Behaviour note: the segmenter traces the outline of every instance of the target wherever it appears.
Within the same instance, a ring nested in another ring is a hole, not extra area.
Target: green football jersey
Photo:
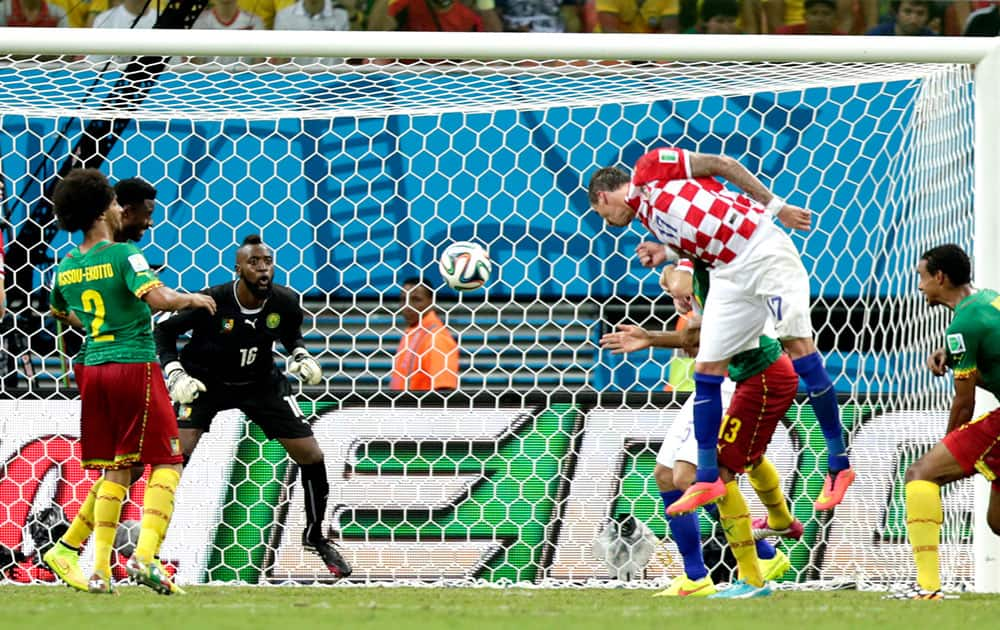
[[[142,363],[156,361],[155,345],[153,340],[150,308],[141,298],[149,291],[162,285],[139,249],[133,243],[116,243],[100,242],[84,253],[75,248],[60,262],[50,300],[52,311],[59,313],[74,312],[84,325],[86,334],[86,350],[83,359],[84,366],[108,363]]]
[[[983,387],[1000,398],[1000,293],[993,290],[983,289],[965,298],[956,305],[953,319],[946,332],[946,348],[949,366],[953,369],[955,379],[981,379]]]
[[[736,382],[740,382],[765,371],[772,364],[779,359],[783,351],[780,341],[765,335],[759,337],[759,347],[739,353],[731,358],[729,366],[729,378]],[[695,260],[693,278],[693,290],[695,299],[700,306],[704,305],[709,289],[709,275],[707,266]]]

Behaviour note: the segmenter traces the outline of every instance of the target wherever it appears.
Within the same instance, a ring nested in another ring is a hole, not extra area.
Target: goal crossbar
[[[503,60],[540,59],[589,59],[665,61],[880,62],[977,63],[1000,46],[994,38],[936,38],[932,46],[918,38],[892,38],[837,36],[796,36],[792,42],[787,36],[729,35],[710,36],[700,35],[564,34],[557,37],[540,33],[426,33],[406,32],[376,33],[361,31],[339,32],[333,39],[324,31],[218,31],[207,37],[196,31],[148,30],[117,30],[113,38],[101,29],[5,28],[0,54],[29,55],[86,54],[121,55],[184,55],[229,56],[264,50],[275,56],[368,57]]]

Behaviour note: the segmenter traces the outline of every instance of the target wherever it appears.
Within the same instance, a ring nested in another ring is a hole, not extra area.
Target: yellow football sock
[[[95,505],[98,490],[104,479],[100,478],[91,487],[85,500],[61,540],[64,544],[77,549],[81,548],[94,529]]]
[[[764,585],[763,577],[760,569],[754,540],[752,534],[751,520],[748,506],[738,487],[737,480],[732,480],[726,484],[727,492],[718,505],[723,528],[728,543],[737,562],[740,578],[753,586],[759,587]]]
[[[166,468],[160,468],[153,471],[146,488],[143,506],[143,514],[141,522],[141,530],[135,553],[137,559],[145,563],[150,562],[157,553],[164,538],[173,512],[175,492],[180,479],[179,473],[172,469]]]
[[[107,576],[111,575],[110,566],[111,552],[120,516],[122,504],[127,492],[127,488],[105,478],[100,484],[95,500],[94,511],[95,524],[94,533],[95,557],[94,572]]]
[[[788,508],[780,483],[778,472],[772,463],[764,456],[759,464],[748,470],[748,474],[750,482],[760,500],[767,509],[769,527],[778,530],[786,529],[792,524],[793,518]]]
[[[930,591],[940,590],[940,575],[938,545],[943,516],[939,485],[929,481],[918,480],[909,482],[905,486],[908,535],[917,568],[917,581],[921,588]]]

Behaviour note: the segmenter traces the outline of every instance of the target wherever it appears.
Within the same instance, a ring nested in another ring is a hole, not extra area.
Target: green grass
[[[188,630],[216,628],[276,628],[280,630],[299,630],[307,628],[386,628],[397,630],[420,628],[528,629],[535,628],[599,629],[603,630],[753,628],[873,628],[938,629],[995,627],[1000,611],[1000,596],[966,595],[957,600],[930,602],[882,601],[878,593],[840,592],[779,592],[769,598],[745,601],[653,599],[650,591],[589,589],[585,590],[358,588],[312,587],[263,588],[243,587],[190,587],[186,596],[163,597],[138,587],[122,587],[118,597],[95,596],[54,587],[7,587],[0,587],[0,627],[66,629],[86,626],[106,630],[118,628]]]

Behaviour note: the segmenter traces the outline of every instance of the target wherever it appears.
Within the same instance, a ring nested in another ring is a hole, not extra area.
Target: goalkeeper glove
[[[205,385],[199,380],[190,376],[184,370],[180,362],[174,361],[167,364],[165,368],[167,385],[171,398],[176,402],[180,404],[189,404],[195,400],[201,392],[207,391]]]
[[[288,369],[289,373],[296,375],[305,383],[311,385],[315,385],[320,383],[322,379],[322,371],[318,362],[309,355],[308,351],[305,348],[299,347],[293,351],[291,360],[288,365]]]

